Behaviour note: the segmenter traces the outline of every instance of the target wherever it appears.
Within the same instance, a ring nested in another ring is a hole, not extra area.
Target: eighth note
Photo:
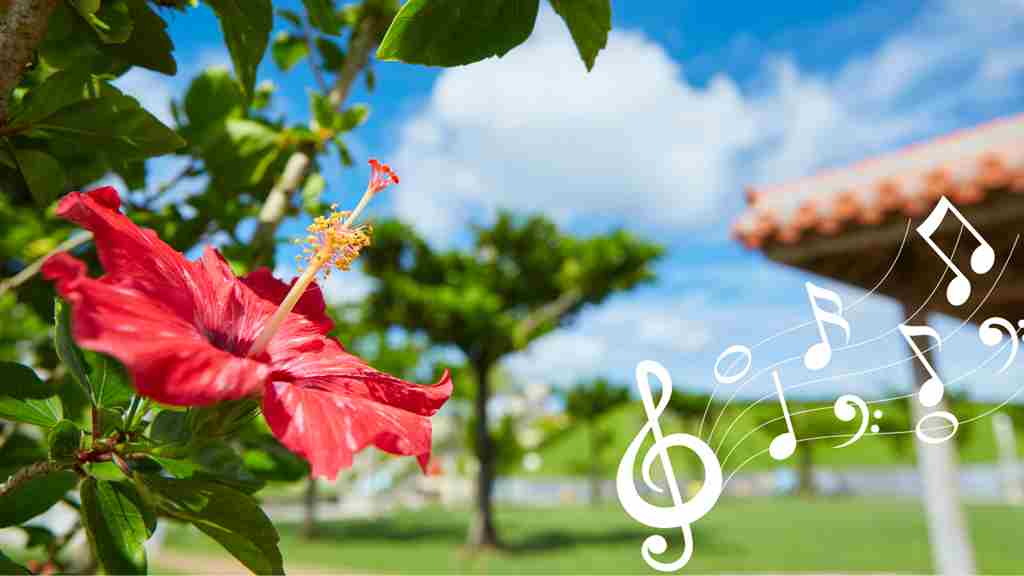
[[[819,331],[821,341],[809,347],[804,357],[804,365],[811,370],[820,370],[829,364],[832,354],[832,348],[827,336],[824,325],[826,323],[833,324],[842,328],[845,334],[846,343],[849,343],[850,335],[850,324],[842,317],[843,309],[842,300],[837,293],[817,286],[810,282],[806,282],[805,286]],[[829,300],[836,308],[836,312],[825,312],[818,304],[818,299]]]
[[[777,369],[776,369],[772,374],[788,430],[788,432],[783,433],[775,437],[770,444],[769,448],[769,452],[773,459],[778,460],[783,460],[788,458],[795,452],[797,441],[791,418],[780,381]]]
[[[924,354],[914,341],[913,336],[927,336],[933,338],[937,341],[937,347],[941,348],[942,338],[934,329],[927,325],[919,326],[908,326],[900,323],[899,329],[916,356],[931,377],[920,386],[919,400],[924,407],[935,407],[941,400],[944,394],[944,384]]]
[[[995,256],[993,249],[977,231],[944,195],[932,211],[916,229],[918,233],[954,274],[954,278],[947,287],[947,300],[954,306],[959,306],[966,302],[971,292],[971,283],[960,269],[953,263],[952,259],[941,250],[931,237],[940,226],[946,214],[951,212],[972,235],[979,242],[979,246],[972,252],[970,260],[971,269],[978,274],[985,274],[994,266]]]

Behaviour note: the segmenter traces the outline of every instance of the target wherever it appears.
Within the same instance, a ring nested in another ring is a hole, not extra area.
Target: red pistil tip
[[[392,184],[398,184],[400,180],[397,174],[391,168],[388,164],[382,163],[375,159],[370,159],[369,162],[372,170],[370,183],[369,187],[372,193],[376,193],[386,188]]]

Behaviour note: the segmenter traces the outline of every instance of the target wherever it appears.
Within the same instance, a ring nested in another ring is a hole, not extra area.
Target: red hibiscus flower
[[[114,356],[125,364],[139,393],[165,404],[185,406],[204,405],[246,397],[262,397],[262,411],[273,433],[285,446],[310,461],[313,475],[334,479],[339,471],[350,466],[353,454],[370,444],[393,454],[416,455],[425,470],[431,452],[431,417],[449,397],[453,387],[447,371],[437,386],[420,386],[377,371],[326,335],[334,325],[326,314],[322,294],[313,280],[321,267],[333,263],[345,268],[368,240],[367,230],[350,227],[357,213],[323,216],[309,229],[317,245],[306,272],[290,286],[275,279],[265,267],[241,278],[235,276],[221,254],[209,247],[198,261],[190,261],[159,239],[152,230],[139,228],[119,211],[120,199],[115,189],[107,187],[85,193],[73,192],[61,199],[56,214],[91,230],[105,274],[99,278],[88,277],[85,264],[68,254],[57,254],[44,264],[43,275],[56,282],[58,292],[73,306],[73,334],[80,346]],[[363,202],[396,179],[386,165],[374,164],[374,178]]]

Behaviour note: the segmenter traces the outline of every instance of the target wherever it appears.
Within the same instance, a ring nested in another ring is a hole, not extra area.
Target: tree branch
[[[255,248],[257,259],[264,262],[272,260],[275,247],[275,235],[280,224],[287,214],[293,194],[302,184],[311,165],[315,151],[309,146],[292,153],[281,176],[275,183],[264,202],[259,214],[257,227],[252,243]],[[350,40],[348,53],[334,85],[328,95],[328,101],[335,107],[341,106],[346,100],[359,73],[365,68],[382,32],[389,23],[390,18],[370,10],[362,19]]]
[[[69,469],[68,465],[50,461],[41,461],[22,468],[13,475],[8,478],[0,487],[0,498],[13,491],[23,484],[35,478],[54,472]]]
[[[48,19],[60,0],[8,0],[6,10],[0,13],[0,126],[6,125],[10,94],[19,82],[26,65],[30,62],[34,50],[45,35]]]
[[[574,288],[565,292],[555,300],[544,305],[528,315],[517,324],[514,333],[514,341],[517,347],[525,346],[534,332],[545,323],[556,320],[565,314],[583,298],[582,290]]]
[[[66,240],[42,257],[38,259],[11,277],[0,281],[0,296],[27,281],[39,271],[45,261],[57,253],[69,251],[91,240],[93,236],[91,232],[85,232],[71,237]]]

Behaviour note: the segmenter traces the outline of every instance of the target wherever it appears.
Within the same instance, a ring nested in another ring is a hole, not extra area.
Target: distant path
[[[217,555],[195,554],[164,548],[154,557],[150,571],[152,575],[165,574],[162,570],[172,570],[177,573],[204,575],[248,575],[252,573],[230,555]],[[285,573],[299,575],[318,575],[335,574],[349,576],[373,576],[368,573],[349,570],[342,568],[327,570],[321,566],[315,567],[285,561]]]
[[[169,551],[165,549],[157,555],[154,562],[155,568],[151,568],[151,573],[155,575],[162,574],[161,569],[170,569],[178,573],[182,573],[202,575],[246,575],[251,574],[246,568],[232,557],[228,555],[207,556],[202,554],[189,554],[178,551]],[[321,575],[335,574],[349,576],[374,576],[370,573],[340,569],[328,571],[321,567],[302,566],[286,562],[285,567],[286,573],[297,575]],[[845,576],[839,572],[815,574],[801,572],[798,576]],[[771,573],[764,576],[788,576],[783,573]],[[755,574],[745,573],[741,576],[758,576]],[[876,572],[874,576],[886,576]]]

